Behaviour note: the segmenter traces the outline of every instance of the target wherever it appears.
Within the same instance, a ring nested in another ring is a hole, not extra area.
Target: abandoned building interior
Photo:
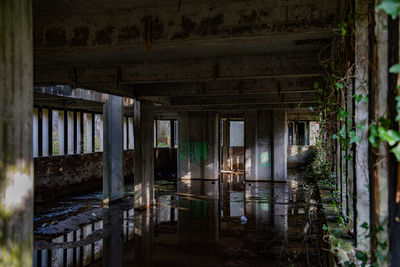
[[[400,266],[400,99],[399,26],[400,0],[234,0],[230,1],[186,0],[112,0],[0,0],[0,266],[330,266]]]

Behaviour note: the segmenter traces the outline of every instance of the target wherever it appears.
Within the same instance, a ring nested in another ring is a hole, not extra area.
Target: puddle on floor
[[[237,181],[226,178],[221,183],[210,181],[183,181],[174,186],[169,183],[158,183],[155,206],[142,212],[134,211],[132,198],[128,197],[118,204],[106,209],[101,207],[88,210],[53,224],[35,227],[35,266],[201,266],[320,266],[316,208],[309,203],[315,203],[312,190],[300,182],[297,176],[292,176],[288,183],[244,183],[240,177]],[[97,202],[88,202],[94,207]],[[86,201],[87,198],[74,198]]]

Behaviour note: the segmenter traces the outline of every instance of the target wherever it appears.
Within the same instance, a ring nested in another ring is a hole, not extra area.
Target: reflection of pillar
[[[32,150],[33,86],[32,7],[32,0],[13,0],[11,1],[0,1],[0,52],[0,115],[0,225],[0,261],[7,259],[5,265],[12,266],[32,266],[33,246],[32,248],[33,230],[33,173]]]
[[[105,202],[112,201],[123,197],[124,193],[123,159],[123,150],[122,146],[123,132],[122,134],[123,126],[123,101],[122,97],[110,95],[103,108],[104,115],[103,118],[104,127],[103,125],[104,134],[103,145],[104,149],[103,156],[103,197]]]
[[[119,206],[113,205],[105,210],[103,218],[104,239],[103,240],[103,266],[116,266],[114,267],[122,266],[122,227],[121,214]]]
[[[245,215],[248,219],[247,225],[256,229],[262,228],[262,226],[271,223],[271,191],[272,191],[270,183],[246,183],[245,196]]]
[[[273,131],[273,177],[274,181],[287,181],[287,116],[286,111],[278,110],[280,111],[274,111],[274,115],[273,122],[274,120]]]
[[[135,212],[134,217],[134,258],[136,266],[152,266],[150,259],[153,252],[153,223],[152,208],[139,212]]]
[[[271,162],[272,142],[272,115],[271,111],[247,111],[245,115],[245,177],[246,181],[271,180],[272,174]]]
[[[134,104],[134,141],[135,145],[134,186],[134,194],[135,202],[134,204],[135,208],[140,209],[152,205],[154,201],[154,141],[153,137],[154,135],[154,122],[152,106],[143,102],[135,101]]]
[[[273,210],[274,218],[274,226],[275,232],[283,237],[287,238],[288,222],[288,195],[287,184],[285,183],[275,183],[273,188],[274,192]]]
[[[178,178],[183,179],[202,179],[217,180],[218,178],[219,165],[218,144],[218,115],[214,112],[185,112],[178,115],[178,136],[179,143],[178,148]]]
[[[219,213],[218,184],[210,181],[190,181],[190,184],[181,183],[178,188],[178,192],[183,194],[179,196],[179,206],[183,208],[179,210],[178,217],[178,236],[179,246],[183,249],[200,249],[209,248],[208,246],[217,243],[219,236]],[[198,195],[208,195],[208,198],[197,198]],[[193,196],[186,197],[185,194],[190,194]]]

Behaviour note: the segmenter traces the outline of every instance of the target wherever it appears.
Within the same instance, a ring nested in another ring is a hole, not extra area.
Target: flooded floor
[[[316,201],[312,188],[303,182],[301,173],[292,172],[287,183],[244,183],[241,177],[224,177],[221,183],[210,181],[182,181],[175,185],[170,182],[158,182],[156,188],[156,206],[141,212],[133,210],[133,200],[128,189],[126,198],[118,204],[107,208],[102,207],[100,192],[80,197],[70,198],[38,210],[35,220],[35,258],[36,266],[276,266],[321,266],[320,260],[321,256],[319,240]]]

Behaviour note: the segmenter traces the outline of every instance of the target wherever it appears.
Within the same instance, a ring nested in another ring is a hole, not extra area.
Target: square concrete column
[[[219,163],[218,144],[218,127],[219,125],[218,114],[214,112],[184,112],[178,114],[178,138],[179,142],[178,147],[178,179],[195,179],[218,180]]]
[[[32,266],[33,254],[33,181],[32,134],[33,100],[33,58],[32,35],[32,2],[28,0],[6,0],[0,2],[0,101],[0,187],[0,266],[22,266],[27,267]]]
[[[273,122],[274,120],[273,127],[273,177],[274,181],[287,181],[287,115],[286,111],[276,110],[273,114]]]
[[[107,203],[118,199],[124,197],[123,155],[123,101],[122,97],[110,95],[103,107],[103,138],[103,146],[104,150],[103,155],[103,194],[104,202]]]
[[[272,112],[263,110],[264,111],[247,111],[245,114],[245,181],[272,181],[272,163],[271,159],[272,151]]]
[[[151,104],[137,101],[134,102],[134,138],[135,148],[134,195],[135,201],[134,205],[135,209],[142,209],[151,206],[154,201],[154,126],[153,108]]]

